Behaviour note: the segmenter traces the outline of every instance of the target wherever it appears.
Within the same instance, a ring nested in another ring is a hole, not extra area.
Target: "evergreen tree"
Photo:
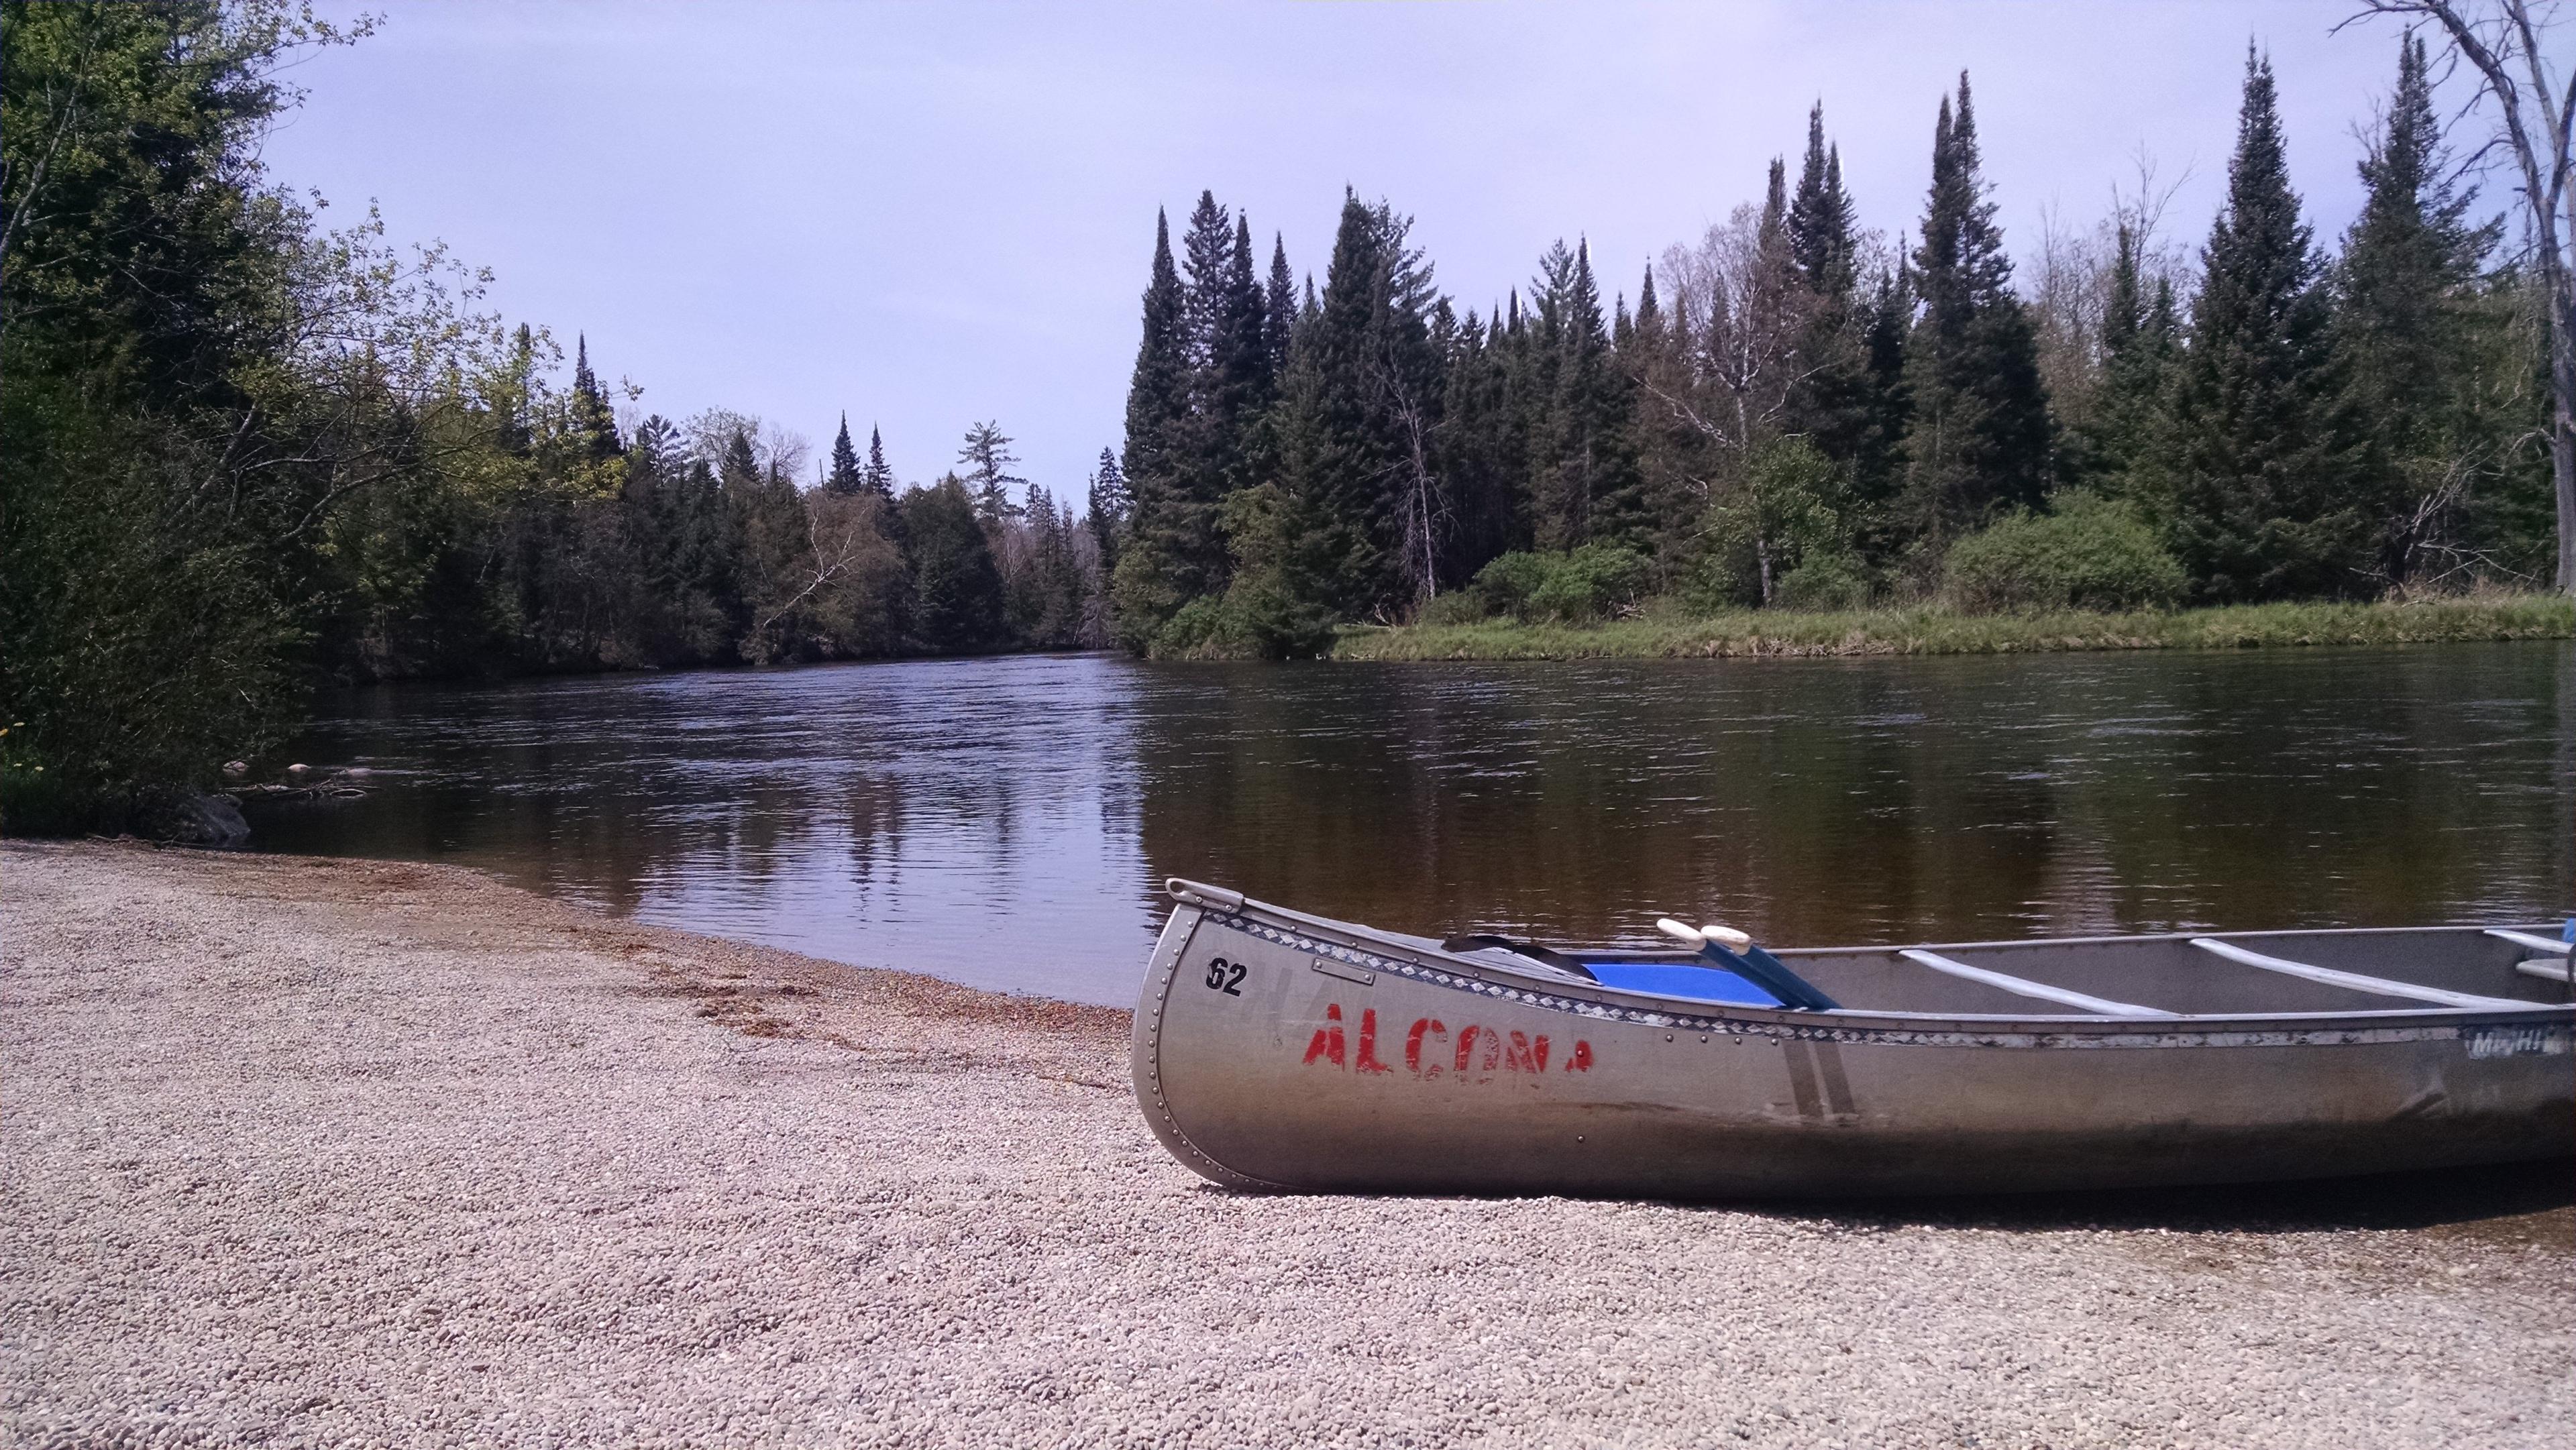
[[[1068,509],[1059,509],[1050,492],[1041,485],[1030,486],[1025,557],[1018,574],[1010,582],[1011,618],[1023,642],[1041,649],[1068,649],[1079,642],[1088,585],[1075,549],[1073,521]]]
[[[1179,470],[1190,499],[1213,510],[1227,493],[1247,483],[1255,422],[1270,400],[1271,384],[1264,298],[1254,273],[1248,226],[1236,219],[1230,226],[1227,211],[1203,191],[1186,240],[1184,269],[1193,366],[1189,380],[1190,418]]]
[[[870,446],[862,477],[863,487],[892,503],[894,496],[894,475],[884,456],[880,431],[872,424]]]
[[[1026,485],[1028,480],[1007,471],[1019,459],[1008,450],[1013,440],[999,431],[996,420],[975,423],[966,434],[957,459],[968,467],[965,478],[978,518],[990,527],[1024,514],[1024,506],[1011,497],[1011,485]]]
[[[1460,585],[1495,556],[1528,546],[1525,495],[1528,467],[1511,395],[1508,359],[1511,344],[1497,313],[1493,322],[1485,323],[1471,310],[1456,331],[1445,366],[1440,464],[1453,510],[1449,550],[1444,561],[1443,585]]]
[[[1127,539],[1120,552],[1112,593],[1120,641],[1139,654],[1185,602],[1207,593],[1222,567],[1222,544],[1212,503],[1191,494],[1184,478],[1192,366],[1186,295],[1171,251],[1168,222],[1160,213],[1149,282],[1142,299],[1142,333],[1127,403],[1123,473],[1135,503]]]
[[[1791,260],[1809,294],[1829,302],[1847,302],[1857,280],[1857,209],[1843,182],[1838,150],[1826,140],[1819,101],[1811,110],[1800,178],[1785,221]]]
[[[983,523],[964,482],[951,473],[931,487],[909,490],[900,501],[913,569],[911,624],[921,645],[936,652],[961,652],[996,648],[1008,638],[1008,624],[1003,586]]]
[[[1410,221],[1347,194],[1319,309],[1301,325],[1281,400],[1280,447],[1289,488],[1288,511],[1262,515],[1264,538],[1280,518],[1292,517],[1318,531],[1317,556],[1329,562],[1328,579],[1290,581],[1291,591],[1317,587],[1325,604],[1346,617],[1390,617],[1406,611],[1434,577],[1448,512],[1434,457],[1441,400],[1441,361],[1428,328],[1433,299],[1430,270],[1407,240]]]
[[[1104,446],[1101,452],[1098,466],[1088,483],[1087,518],[1096,543],[1101,568],[1105,571],[1114,570],[1129,525],[1133,503],[1114,451]]]
[[[847,427],[846,412],[841,417],[839,427],[832,447],[830,465],[823,486],[827,492],[837,496],[853,496],[868,487]]]
[[[1864,386],[1861,391],[1860,420],[1848,466],[1847,499],[1854,542],[1864,560],[1882,569],[1896,562],[1905,542],[1899,499],[1904,477],[1905,441],[1912,415],[1912,392],[1906,376],[1906,358],[1915,307],[1910,268],[1901,264],[1880,274],[1865,304],[1861,326]]]
[[[2150,292],[2141,271],[2137,228],[2124,222],[2116,229],[2114,254],[2099,336],[2102,374],[2091,418],[2081,432],[2081,471],[2068,470],[2089,484],[2115,494],[2131,491],[2134,472],[2154,444],[2163,415],[2164,393],[2179,344],[2178,325],[2170,284],[2160,279]]]
[[[1618,349],[1622,373],[1634,383],[1638,401],[1633,413],[1634,453],[1654,531],[1650,553],[1668,577],[1690,551],[1702,523],[1710,475],[1708,434],[1666,400],[1694,398],[1701,386],[1700,372],[1676,314],[1666,312],[1652,264],[1645,268],[1631,343]]]
[[[2482,445],[2499,432],[2479,407],[2490,371],[2480,361],[2497,314],[2478,284],[2482,261],[2496,239],[2495,226],[2474,227],[2465,219],[2475,196],[2452,185],[2434,106],[2426,45],[2412,34],[2401,37],[2398,78],[2383,130],[2359,168],[2368,198],[2347,239],[2337,276],[2340,304],[2335,330],[2353,422],[2370,431],[2372,491],[2380,495],[2380,569],[2391,582],[2403,581],[2428,566],[2469,512],[2474,484],[2491,476],[2501,459],[2483,455]]]
[[[1552,354],[1540,368],[1550,386],[1544,427],[1533,447],[1532,517],[1535,541],[1543,549],[1568,549],[1599,539],[1643,551],[1650,543],[1653,524],[1644,496],[1632,432],[1634,401],[1631,381],[1615,364],[1585,243],[1570,252],[1559,241],[1543,258],[1532,288],[1540,315],[1538,344]]]
[[[577,446],[587,462],[600,463],[620,458],[625,450],[614,419],[614,411],[588,365],[585,335],[577,338],[576,365],[571,400],[571,429]]]
[[[1945,97],[1936,123],[1932,181],[1912,276],[1922,312],[1908,341],[1907,376],[1911,392],[1904,504],[1920,541],[1934,556],[1957,534],[1980,527],[2004,507],[2041,505],[2050,486],[2054,430],[2039,372],[2035,332],[2011,284],[2011,269],[1982,172],[1968,79],[1963,71],[1954,108]]]
[[[1274,252],[1264,293],[1265,315],[1264,340],[1269,372],[1274,381],[1285,372],[1298,313],[1295,283],[1284,250],[1284,237],[1274,232]]]
[[[2358,492],[2362,460],[2347,418],[2338,417],[2327,295],[2319,283],[2322,269],[2289,182],[2270,65],[2249,48],[2238,141],[2230,166],[2227,200],[2202,253],[2204,277],[2193,307],[2190,345],[2177,367],[2159,503],[2171,544],[2205,602],[2230,602],[2353,592],[2372,557],[2372,512]]]
[[[1887,460],[1876,436],[1883,404],[1870,363],[1868,331],[1875,317],[1858,294],[1858,238],[1855,206],[1843,181],[1838,151],[1825,137],[1820,103],[1811,109],[1803,166],[1786,218],[1787,252],[1800,286],[1797,376],[1787,400],[1782,431],[1806,437],[1824,457],[1841,467],[1855,497],[1874,497],[1885,492]]]

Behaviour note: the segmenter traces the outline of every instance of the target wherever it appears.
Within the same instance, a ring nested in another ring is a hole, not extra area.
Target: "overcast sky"
[[[1919,217],[1936,104],[1962,67],[1971,70],[1987,169],[2016,256],[2034,248],[2044,207],[2083,223],[2103,214],[2142,146],[2182,185],[2167,231],[2196,245],[2221,192],[2248,40],[2268,49],[2279,75],[2292,169],[2321,240],[2339,235],[2358,205],[2356,128],[2394,78],[2396,33],[2381,23],[2329,34],[2348,3],[2087,3],[960,5],[375,2],[381,32],[297,69],[311,98],[268,142],[275,178],[328,196],[336,224],[378,199],[396,240],[439,239],[498,274],[492,303],[571,342],[585,332],[598,370],[643,386],[642,406],[677,419],[715,404],[762,415],[825,447],[844,408],[859,439],[878,422],[899,475],[924,481],[949,466],[970,422],[998,418],[1035,480],[1073,495],[1101,447],[1117,443],[1158,205],[1180,222],[1203,187],[1250,214],[1265,264],[1272,231],[1284,232],[1292,266],[1321,278],[1344,185],[1410,213],[1444,290],[1477,309],[1526,279],[1551,239],[1588,234],[1605,290],[1633,291],[1645,260],[1759,196],[1767,159],[1802,147],[1807,106],[1820,98],[1867,225],[1894,230]]]

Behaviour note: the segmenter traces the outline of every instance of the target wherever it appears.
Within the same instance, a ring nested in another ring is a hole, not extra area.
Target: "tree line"
[[[2218,601],[2543,583],[2566,476],[2564,284],[2554,220],[2509,236],[2447,167],[2426,47],[2411,37],[2364,173],[2370,201],[2331,258],[2314,243],[2288,184],[2268,65],[2251,56],[2227,202],[2196,258],[2164,242],[2146,184],[2094,232],[2051,230],[2019,279],[1995,217],[1966,78],[1938,110],[1925,212],[1902,240],[1863,227],[1818,111],[1797,167],[1774,161],[1761,199],[1605,301],[1586,246],[1551,246],[1530,283],[1480,310],[1457,307],[1393,207],[1347,195],[1320,286],[1208,194],[1175,237],[1158,221],[1121,449],[1105,449],[1079,500],[1025,479],[997,421],[970,428],[944,477],[907,487],[845,421],[824,453],[748,414],[640,415],[576,339],[569,368],[549,335],[482,311],[484,277],[435,249],[395,249],[373,215],[339,228],[261,171],[261,134],[298,101],[287,68],[300,53],[360,38],[284,0],[0,4],[0,810],[16,829],[90,822],[278,742],[317,683],[408,676],[768,662],[1113,643],[1146,654],[1313,655],[1346,623],[1487,615],[1578,618],[1664,596],[1684,607],[1834,606],[1941,596],[1965,607]]]
[[[1104,536],[1118,638],[1139,653],[1318,653],[1337,622],[1541,613],[1577,618],[1658,594],[1701,608],[1946,599],[1969,606],[2211,604],[2550,584],[2558,531],[2551,470],[2570,442],[2551,419],[2551,286],[2460,179],[2445,146],[2426,41],[2410,33],[2400,47],[2395,87],[2361,168],[2367,202],[2334,256],[2318,246],[2291,185],[2269,60],[2249,49],[2226,199],[2195,258],[2164,242],[2152,169],[2089,236],[2051,225],[2033,278],[2018,282],[1983,167],[1969,78],[1937,107],[1924,213],[1903,240],[1863,228],[1819,106],[1796,169],[1774,159],[1763,195],[1696,244],[1674,247],[1606,307],[1587,246],[1551,246],[1528,283],[1480,313],[1439,292],[1403,215],[1347,195],[1322,286],[1295,284],[1279,239],[1261,276],[1248,223],[1203,192],[1176,247],[1159,220],[1125,422],[1126,511]]]
[[[480,310],[485,278],[433,248],[396,250],[375,218],[327,229],[314,204],[268,182],[258,158],[263,130],[300,98],[285,78],[298,55],[363,37],[284,0],[57,3],[0,2],[0,374],[0,809],[14,830],[111,825],[281,739],[317,683],[415,676],[778,661],[1105,643],[1099,546],[1077,505],[1013,475],[1012,440],[991,422],[969,430],[954,470],[930,484],[899,488],[874,432],[862,459],[845,423],[823,460],[786,432],[730,411],[630,420],[578,342],[567,387],[553,341]]]

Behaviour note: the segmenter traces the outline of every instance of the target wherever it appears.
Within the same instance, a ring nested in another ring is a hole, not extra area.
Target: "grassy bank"
[[[1346,660],[1491,660],[1608,658],[1798,657],[2014,653],[2141,649],[2204,649],[2576,638],[2576,599],[2534,595],[2403,603],[2267,605],[2121,614],[2070,612],[2021,615],[1970,615],[1937,608],[1820,613],[1745,611],[1702,617],[1642,618],[1585,626],[1492,620],[1460,625],[1349,629],[1339,638],[1333,657]]]

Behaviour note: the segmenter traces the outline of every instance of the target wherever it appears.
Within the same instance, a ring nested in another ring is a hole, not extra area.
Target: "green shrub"
[[[1534,617],[1576,623],[1595,621],[1636,602],[1643,592],[1649,576],[1648,562],[1639,554],[1616,545],[1586,544],[1555,561],[1544,583],[1531,594],[1528,607]]]
[[[1210,643],[1223,629],[1223,603],[1215,597],[1193,598],[1182,606],[1151,635],[1146,653],[1152,658],[1173,659],[1199,657]]]
[[[1549,555],[1517,551],[1500,555],[1486,564],[1471,582],[1470,589],[1488,616],[1524,617],[1531,595],[1545,583],[1550,571]]]
[[[1638,602],[1649,578],[1648,564],[1640,554],[1614,545],[1594,543],[1563,554],[1515,552],[1498,557],[1481,570],[1470,588],[1478,604],[1489,614],[1507,615],[1525,622],[1550,621],[1587,624]]]
[[[2060,496],[2052,514],[2016,514],[1956,543],[1944,564],[1944,590],[1955,607],[1971,613],[2068,608],[2110,611],[2165,608],[2180,602],[2188,582],[2183,569],[2149,526],[2124,505],[2083,492]]]
[[[1856,556],[1839,552],[1815,552],[1781,577],[1777,584],[1777,602],[1785,608],[1814,611],[1844,611],[1866,607],[1873,591],[1864,566]]]

